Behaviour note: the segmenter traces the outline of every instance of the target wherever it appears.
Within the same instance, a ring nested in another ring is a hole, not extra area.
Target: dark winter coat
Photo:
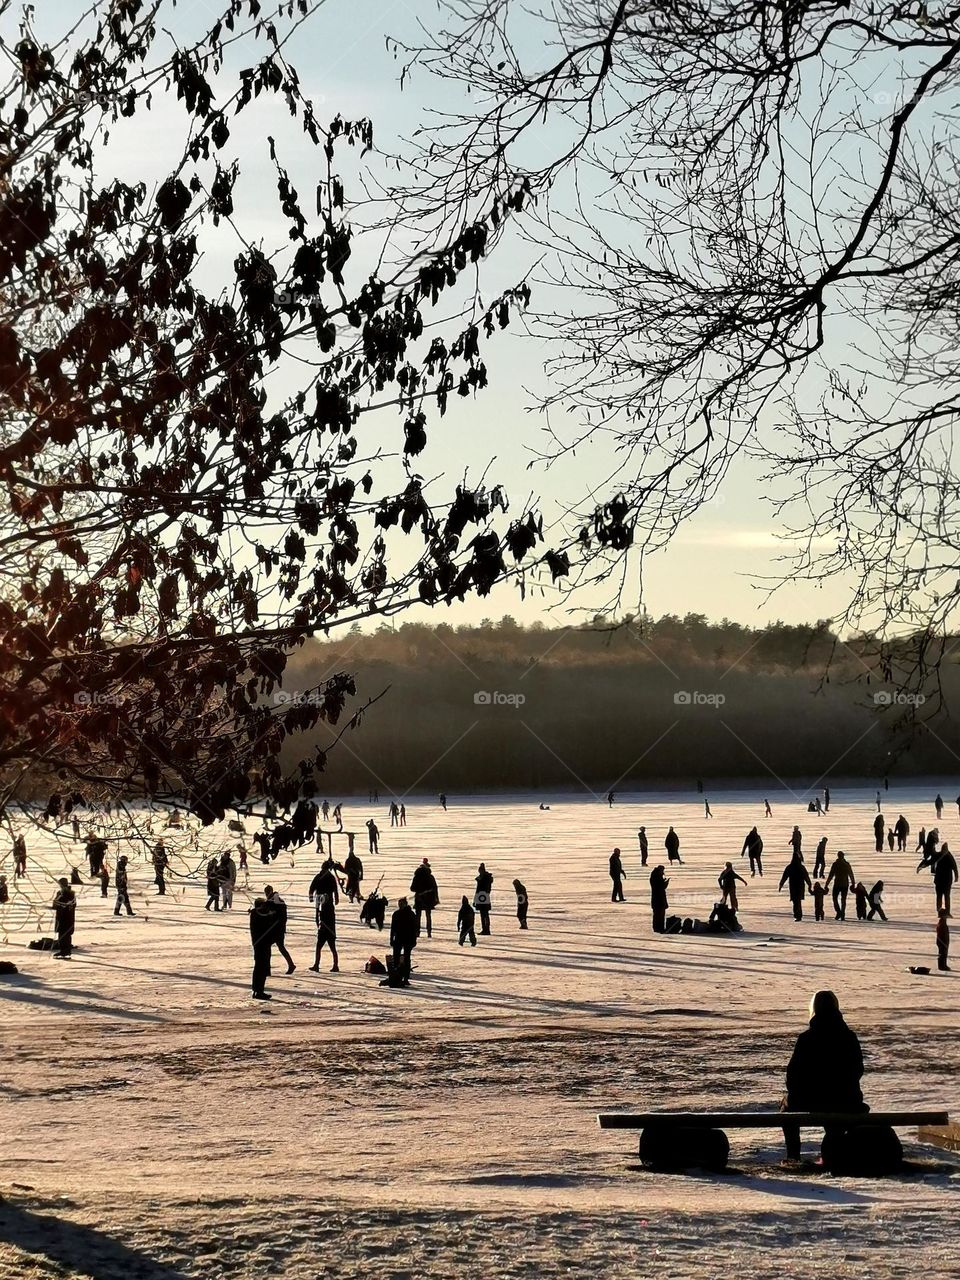
[[[816,1015],[810,1022],[809,1029],[800,1034],[786,1072],[787,1102],[791,1109],[820,1109],[835,1111],[860,1110],[864,1104],[860,1083],[864,1068],[861,1048],[856,1034],[848,1027],[840,1013]]]
[[[804,898],[806,890],[813,889],[809,874],[804,863],[795,857],[787,866],[784,871],[779,886],[781,890],[785,883],[789,885],[789,897],[794,901]]]

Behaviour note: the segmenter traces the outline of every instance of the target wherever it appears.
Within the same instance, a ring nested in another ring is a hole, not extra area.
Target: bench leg
[[[643,1130],[639,1143],[639,1155],[642,1163],[655,1170],[676,1172],[691,1168],[699,1168],[719,1173],[725,1169],[729,1152],[729,1143],[725,1133],[718,1129],[684,1128],[680,1126],[656,1125]]]

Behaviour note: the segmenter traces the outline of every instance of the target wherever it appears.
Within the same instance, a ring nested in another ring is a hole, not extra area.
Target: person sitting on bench
[[[864,1102],[860,1084],[864,1067],[859,1039],[843,1018],[837,997],[831,990],[821,990],[811,1000],[809,1029],[800,1034],[786,1072],[787,1093],[782,1109],[792,1111],[825,1110],[850,1113],[870,1110]],[[788,1160],[799,1161],[801,1154],[800,1128],[793,1125],[784,1125],[783,1130]]]

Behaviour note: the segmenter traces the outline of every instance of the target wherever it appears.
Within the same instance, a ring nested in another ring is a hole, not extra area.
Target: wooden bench
[[[902,1162],[902,1149],[893,1129],[906,1126],[949,1126],[949,1117],[946,1111],[827,1112],[795,1111],[731,1112],[599,1113],[598,1118],[600,1129],[627,1129],[642,1130],[638,1151],[643,1164],[666,1171],[699,1166],[715,1172],[725,1168],[730,1149],[725,1129],[782,1129],[785,1125],[801,1128],[823,1128],[826,1132],[822,1153],[825,1166],[832,1172],[891,1172]]]

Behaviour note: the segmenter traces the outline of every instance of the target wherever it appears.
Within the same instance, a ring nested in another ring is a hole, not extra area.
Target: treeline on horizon
[[[355,630],[337,642],[310,642],[290,661],[282,695],[293,698],[337,669],[355,674],[358,694],[348,714],[382,694],[354,729],[322,727],[312,740],[328,751],[324,782],[331,795],[379,789],[382,794],[408,792],[630,788],[648,781],[746,777],[906,776],[960,770],[960,736],[948,711],[960,693],[956,661],[948,657],[940,664],[934,729],[923,722],[934,701],[911,717],[907,695],[924,640],[906,635],[892,645],[866,633],[841,641],[825,622],[799,626],[775,623],[759,629],[692,614],[614,621],[602,617],[580,627],[520,626],[511,616],[473,626],[384,625],[372,635]]]

